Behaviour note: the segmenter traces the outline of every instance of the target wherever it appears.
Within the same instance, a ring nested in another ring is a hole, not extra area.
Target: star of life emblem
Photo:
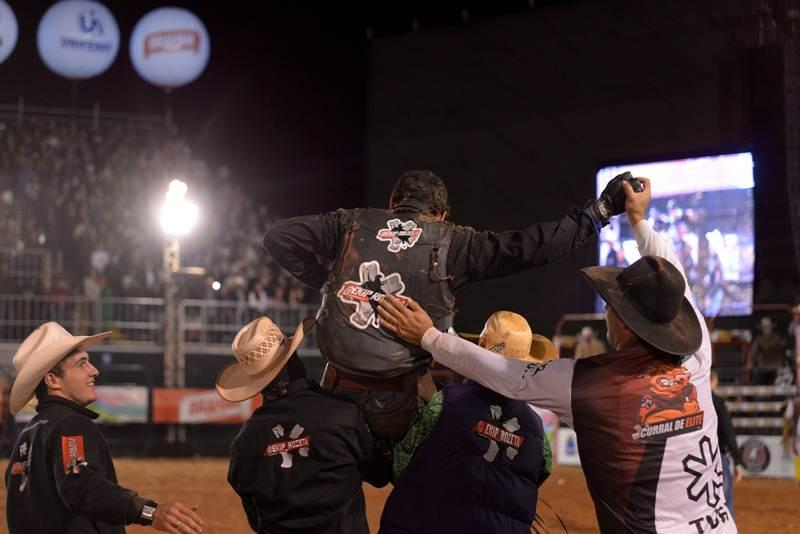
[[[264,452],[264,456],[271,456],[280,455],[282,460],[280,468],[288,469],[293,466],[293,455],[295,451],[302,457],[308,457],[311,440],[311,435],[303,435],[305,428],[296,423],[287,436],[284,427],[279,424],[272,428],[273,433],[279,440],[268,444]]]
[[[394,253],[411,248],[416,244],[422,233],[422,229],[418,227],[415,221],[409,220],[404,222],[399,219],[392,219],[387,222],[387,228],[380,229],[376,236],[377,240],[388,242],[388,250]]]
[[[493,462],[502,448],[501,447],[505,449],[505,453],[509,460],[514,460],[525,438],[514,433],[521,428],[516,417],[507,420],[501,423],[502,413],[502,407],[495,405],[491,405],[490,412],[492,421],[488,421],[482,420],[478,421],[473,429],[476,433],[488,439],[489,443],[488,450],[481,456],[488,462]]]
[[[696,502],[704,498],[708,506],[714,508],[719,504],[723,489],[723,475],[718,445],[713,447],[709,436],[703,436],[699,443],[699,455],[689,453],[682,461],[685,472],[692,475],[692,480],[687,489],[688,498]]]
[[[380,321],[377,307],[387,294],[391,294],[404,302],[408,299],[401,296],[405,289],[405,285],[399,273],[394,273],[387,275],[381,272],[379,261],[363,262],[359,267],[359,281],[346,281],[338,291],[337,295],[344,303],[356,305],[355,311],[350,315],[349,320],[352,325],[362,330],[371,326],[375,328],[380,328]]]

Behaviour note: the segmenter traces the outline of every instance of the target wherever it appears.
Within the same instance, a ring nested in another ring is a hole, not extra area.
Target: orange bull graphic
[[[644,440],[656,438],[664,438],[701,429],[703,424],[703,413],[698,402],[696,387],[690,382],[691,373],[683,367],[661,367],[653,370],[647,375],[649,391],[641,397],[638,420],[633,438],[639,440]]]

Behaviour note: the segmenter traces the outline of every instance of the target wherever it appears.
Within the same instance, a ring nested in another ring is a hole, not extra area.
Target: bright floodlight
[[[169,235],[186,235],[190,231],[197,219],[198,215],[198,209],[197,205],[184,199],[188,189],[187,184],[179,180],[171,180],[165,202],[161,210],[160,219],[161,225],[164,232]]]

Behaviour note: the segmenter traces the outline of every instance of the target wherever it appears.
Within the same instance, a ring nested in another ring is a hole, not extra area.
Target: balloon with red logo
[[[208,33],[202,21],[193,13],[185,9],[176,7],[163,7],[151,11],[142,17],[134,28],[130,41],[130,56],[134,67],[141,77],[155,85],[167,88],[176,88],[192,82],[205,70],[210,54],[210,42]]]
[[[109,68],[118,53],[120,38],[118,26],[113,14],[101,3],[90,0],[63,0],[50,7],[41,20],[37,32],[37,45],[40,56],[47,67],[57,74],[70,79],[85,79],[99,75]]]
[[[7,59],[14,49],[18,38],[18,24],[14,12],[6,1],[0,0],[0,63],[2,63]]]

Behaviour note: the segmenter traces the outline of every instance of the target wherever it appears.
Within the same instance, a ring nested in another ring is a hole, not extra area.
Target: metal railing
[[[235,334],[246,324],[258,317],[264,315],[269,317],[287,334],[292,333],[303,319],[315,316],[319,304],[298,304],[272,303],[263,311],[251,307],[245,302],[233,301],[184,300],[179,303],[178,318],[179,340],[186,353],[202,353],[211,350],[215,352],[221,347],[228,351]],[[305,337],[300,349],[301,355],[318,355],[313,331]]]
[[[47,321],[56,321],[75,335],[87,335],[109,330],[114,333],[111,341],[121,343],[159,345],[163,337],[163,298],[127,298],[103,297],[96,299],[72,296],[10,295],[0,295],[0,340],[9,342],[21,341],[38,326]]]
[[[13,285],[23,290],[35,291],[49,288],[51,284],[52,270],[52,254],[49,250],[43,249],[28,248],[20,250],[10,247],[0,247],[0,264],[3,268],[0,269]]]

